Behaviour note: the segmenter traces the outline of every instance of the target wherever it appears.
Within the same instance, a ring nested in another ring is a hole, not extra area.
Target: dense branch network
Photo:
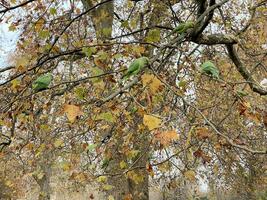
[[[168,47],[177,46],[186,41],[192,42],[205,45],[225,45],[228,51],[229,56],[235,65],[238,71],[241,75],[248,83],[251,89],[255,92],[261,95],[267,95],[267,91],[262,88],[259,85],[241,61],[234,47],[234,45],[238,44],[238,40],[236,36],[224,34],[203,34],[203,32],[210,23],[214,14],[214,10],[221,7],[230,0],[224,0],[219,3],[215,3],[215,1],[211,0],[208,7],[205,9],[205,1],[199,1],[198,17],[196,21],[196,26],[192,29],[187,34],[171,40],[165,45],[161,47],[157,45],[154,46],[158,47],[158,52],[160,52]],[[73,18],[62,30],[51,44],[50,49],[43,54],[38,60],[34,66],[26,71],[13,76],[9,79],[0,83],[0,87],[5,85],[13,80],[41,67],[50,61],[66,56],[73,55],[78,55],[80,59],[86,57],[81,48],[55,54],[51,54],[51,51],[61,37],[73,23],[88,13],[100,6],[111,1],[112,0],[107,0],[95,5]],[[98,103],[98,106],[110,101],[119,95],[130,89],[139,82],[139,78],[134,78],[131,82],[105,97]],[[219,132],[205,116],[201,113],[199,114],[210,124],[217,134],[221,135],[226,138],[229,143],[233,146],[253,153],[265,153],[267,152],[252,150],[242,146],[234,144],[231,139]],[[152,27],[148,27],[112,38],[113,40],[137,34],[138,33],[149,30],[157,26]],[[4,9],[0,13],[4,13],[10,10],[16,9],[34,1],[35,0],[30,0],[16,6]],[[49,89],[53,89],[62,84],[74,84],[75,86],[84,81],[82,79],[72,82],[64,82]],[[11,66],[0,70],[0,73],[13,69],[15,67]],[[157,59],[157,55],[150,58],[152,67],[153,69],[153,64]],[[102,46],[111,46],[117,43],[106,43]],[[95,77],[86,77],[84,80],[88,80]],[[96,44],[96,46],[101,46],[101,44]],[[102,75],[104,76],[110,74],[108,73]],[[118,44],[123,44],[122,42],[118,42]],[[118,72],[110,72],[114,74]],[[63,93],[59,93],[64,95],[64,90]],[[161,26],[156,28],[162,28]],[[149,44],[148,42],[143,44]]]

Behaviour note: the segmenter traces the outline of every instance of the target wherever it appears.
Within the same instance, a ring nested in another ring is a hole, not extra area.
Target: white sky
[[[19,33],[17,32],[10,32],[8,28],[9,26],[9,25],[5,23],[1,23],[0,26],[0,68],[4,67],[9,64],[7,62],[8,56],[10,53],[15,51],[16,45],[17,39],[18,41]]]

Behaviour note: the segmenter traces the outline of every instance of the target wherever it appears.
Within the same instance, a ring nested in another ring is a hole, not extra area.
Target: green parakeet
[[[137,59],[132,62],[129,67],[125,75],[123,75],[123,79],[127,79],[131,76],[138,74],[141,70],[149,64],[149,58],[145,57],[141,57]]]
[[[180,34],[185,33],[189,28],[193,28],[195,24],[194,22],[190,21],[189,22],[185,22],[181,23],[174,29],[172,31],[167,37],[168,37],[173,34],[175,33]]]
[[[201,72],[204,73],[205,73],[212,76],[213,77],[219,79],[219,71],[217,67],[210,61],[208,61],[204,62],[201,66]]]
[[[39,77],[33,82],[32,87],[35,92],[42,91],[40,90],[47,89],[52,80],[52,76],[51,73],[49,73],[44,75],[43,75]]]

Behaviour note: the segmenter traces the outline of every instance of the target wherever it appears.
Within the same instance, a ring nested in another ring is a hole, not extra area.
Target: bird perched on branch
[[[170,34],[165,37],[169,37],[171,35],[176,34],[174,33],[181,34],[186,33],[188,29],[193,28],[194,28],[195,24],[194,22],[191,21],[185,22],[179,24],[176,28],[174,28]]]
[[[205,73],[212,76],[214,78],[220,79],[219,78],[219,71],[217,67],[210,61],[208,61],[204,62],[201,66],[201,72],[204,73]]]
[[[141,57],[139,58],[134,60],[130,65],[126,73],[126,74],[123,75],[123,79],[127,79],[132,76],[137,74],[142,70],[149,65],[149,58],[145,57]]]
[[[52,80],[52,74],[50,73],[43,75],[39,77],[33,82],[32,87],[35,92],[41,91],[42,90],[47,89]]]

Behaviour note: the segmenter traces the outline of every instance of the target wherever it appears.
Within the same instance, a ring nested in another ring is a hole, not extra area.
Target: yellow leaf
[[[23,71],[27,70],[26,69],[25,67],[29,64],[30,60],[31,59],[26,56],[24,55],[15,59],[15,65],[17,66],[17,70],[22,72]]]
[[[15,79],[11,81],[12,85],[12,89],[15,90],[19,87],[20,83],[20,81],[21,80]]]
[[[127,158],[132,159],[133,159],[141,152],[138,150],[131,150],[126,153],[127,154]]]
[[[184,175],[189,181],[194,182],[196,180],[195,176],[195,172],[191,170],[189,170],[185,172]]]
[[[45,23],[45,20],[42,18],[40,18],[39,21],[36,22],[35,27],[36,32],[40,32],[43,27]]]
[[[111,195],[109,195],[108,198],[108,200],[115,200],[115,198]]]
[[[150,115],[144,115],[143,120],[144,125],[146,125],[150,131],[151,130],[152,130],[156,128],[160,127],[161,121],[162,120],[158,118]]]
[[[69,171],[71,168],[71,164],[68,162],[62,162],[61,165],[61,169],[62,167],[63,171]]]
[[[12,187],[13,185],[13,184],[10,180],[6,180],[8,181],[5,181],[5,185],[9,187]]]
[[[64,141],[60,139],[56,139],[55,143],[54,141],[54,146],[57,148],[63,145],[64,143]]]
[[[171,164],[169,162],[165,162],[163,163],[159,165],[158,164],[158,168],[162,173],[167,172],[171,170]]]
[[[103,185],[103,189],[107,191],[112,189],[114,187],[111,185]]]
[[[33,143],[32,143],[28,143],[26,146],[27,149],[31,151],[32,149],[33,151],[34,145]]]
[[[120,163],[120,167],[121,169],[125,169],[127,167],[127,163],[125,161],[121,161]]]
[[[158,132],[155,134],[155,139],[160,142],[163,146],[167,146],[174,140],[178,140],[179,138],[179,136],[175,130],[170,130],[172,131]]]
[[[106,120],[108,122],[114,122],[115,121],[114,116],[111,112],[104,112],[106,113],[102,113],[97,116],[96,117],[97,120]]]
[[[141,174],[136,173],[133,171],[131,171],[127,173],[127,177],[134,181],[135,184],[138,184],[143,182],[144,180],[144,176]]]
[[[102,182],[103,183],[107,182],[107,177],[105,176],[99,176],[97,179],[98,182]]]
[[[154,94],[159,90],[161,85],[162,85],[161,81],[156,77],[153,75],[149,74],[146,74],[142,75],[142,82],[144,86],[148,86],[152,94]]]
[[[83,115],[83,113],[80,108],[79,106],[66,104],[64,106],[64,111],[67,115],[68,118],[71,123],[73,123],[76,119],[79,116]]]

